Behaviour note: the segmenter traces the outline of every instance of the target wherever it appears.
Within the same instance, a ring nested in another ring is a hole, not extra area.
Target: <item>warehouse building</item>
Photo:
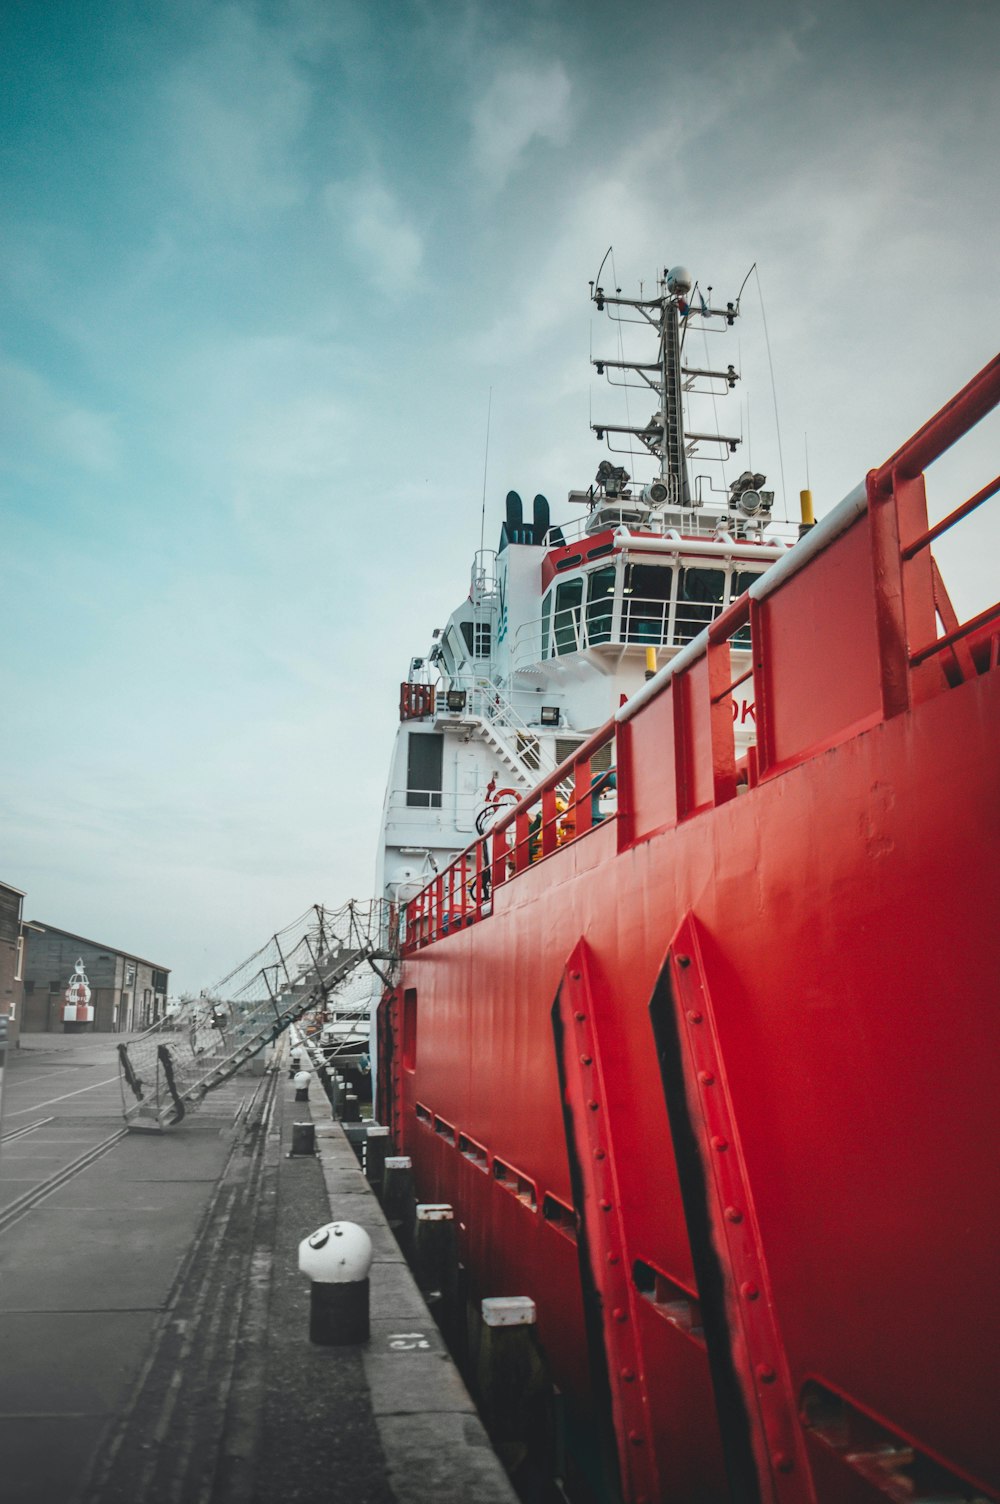
[[[24,940],[22,916],[24,892],[0,881],[0,1017],[6,1019],[6,1035],[8,1044],[13,1047],[17,1044],[22,1019]]]
[[[93,1020],[82,1025],[96,1032],[130,1032],[147,1028],[164,1016],[170,971],[154,962],[39,921],[32,921],[30,940],[23,962],[23,1003],[22,1032],[63,1032],[67,989],[73,984],[89,989],[88,1007],[93,1009]]]

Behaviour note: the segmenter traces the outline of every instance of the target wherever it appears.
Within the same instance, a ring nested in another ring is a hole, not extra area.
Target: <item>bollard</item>
[[[453,1209],[450,1205],[439,1203],[417,1204],[414,1239],[414,1259],[415,1273],[420,1287],[429,1298],[442,1298],[449,1286],[454,1287],[457,1273],[457,1244]]]
[[[356,1344],[367,1341],[370,1334],[369,1305],[369,1275],[373,1257],[372,1241],[363,1229],[350,1222],[340,1221],[324,1225],[299,1244],[299,1270],[310,1278],[310,1341],[318,1345],[330,1346]]]
[[[302,1047],[297,1044],[292,1046],[290,1053],[289,1073],[289,1079],[292,1079],[300,1067],[302,1054]]]
[[[366,1129],[364,1125],[358,1124],[345,1124],[343,1126],[344,1134],[356,1157],[360,1168],[364,1169],[364,1157],[366,1145]]]
[[[359,1100],[357,1094],[349,1091],[345,1094],[344,1102],[343,1122],[358,1123],[360,1120],[360,1109]]]
[[[311,1122],[293,1122],[290,1157],[315,1155],[315,1125]]]
[[[449,1204],[417,1204],[414,1231],[414,1271],[448,1346],[453,1349],[460,1344],[462,1336],[462,1304],[460,1291],[457,1231],[453,1209]]]
[[[366,1135],[366,1177],[371,1185],[378,1191],[381,1187],[383,1181],[386,1152],[389,1146],[389,1127],[377,1124],[368,1124]]]
[[[295,1102],[307,1102],[309,1095],[309,1085],[311,1077],[309,1072],[305,1070],[298,1070],[294,1076],[295,1094]]]
[[[525,1296],[487,1298],[482,1301],[482,1321],[477,1366],[478,1389],[490,1437],[502,1462],[511,1473],[527,1461],[545,1455],[552,1442],[552,1386],[538,1346],[535,1330],[536,1313],[534,1300]]]
[[[412,1160],[407,1156],[390,1156],[385,1158],[382,1188],[382,1205],[387,1221],[405,1255],[409,1256],[412,1245],[415,1203],[413,1189]]]

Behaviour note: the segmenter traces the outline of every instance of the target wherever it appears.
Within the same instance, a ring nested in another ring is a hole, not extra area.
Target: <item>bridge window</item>
[[[731,602],[739,598],[759,576],[759,571],[738,571],[734,570],[730,577],[729,601]],[[751,638],[749,623],[733,634],[730,640],[733,647],[749,647]]]
[[[554,623],[555,653],[561,655],[577,651],[583,595],[583,578],[576,578],[559,583],[556,593]]]
[[[679,643],[693,639],[721,611],[726,585],[726,574],[724,569],[705,567],[680,568],[677,601],[675,639]]]
[[[609,642],[611,637],[616,572],[614,564],[592,571],[588,577],[587,602],[587,640],[590,645]]]
[[[551,629],[552,605],[552,591],[545,595],[543,603],[543,609],[541,635],[541,656],[543,660],[548,658]]]
[[[626,565],[622,618],[622,641],[645,646],[660,646],[668,640],[668,625],[674,570],[670,566]]]

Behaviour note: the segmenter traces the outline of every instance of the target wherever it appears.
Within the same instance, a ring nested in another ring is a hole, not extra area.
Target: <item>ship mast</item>
[[[712,308],[697,290],[697,308],[687,300],[692,296],[692,275],[682,266],[665,269],[655,298],[623,298],[619,289],[609,296],[602,286],[591,283],[591,296],[599,311],[614,308],[633,309],[657,331],[659,347],[656,363],[598,358],[591,361],[601,375],[607,370],[622,370],[639,376],[657,396],[658,408],[644,427],[598,423],[591,425],[600,440],[609,434],[628,434],[638,439],[659,462],[659,480],[646,488],[649,501],[687,510],[701,504],[701,497],[692,497],[687,461],[699,442],[718,443],[734,454],[740,438],[724,434],[686,433],[683,396],[697,378],[720,378],[732,390],[738,377],[732,365],[721,371],[685,366],[682,361],[683,327],[690,317],[721,317],[730,327],[739,313],[738,304],[728,302],[724,308]]]

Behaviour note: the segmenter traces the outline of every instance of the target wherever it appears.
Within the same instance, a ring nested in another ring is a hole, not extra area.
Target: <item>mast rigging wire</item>
[[[755,273],[761,310],[771,381],[777,443],[782,490],[783,521],[788,519],[788,507],[778,409],[774,371],[761,283],[755,262],[751,270]]]

